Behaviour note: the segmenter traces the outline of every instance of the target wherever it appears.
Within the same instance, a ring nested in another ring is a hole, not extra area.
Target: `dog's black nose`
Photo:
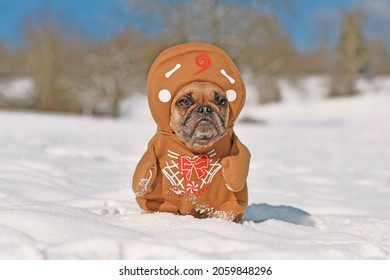
[[[197,110],[198,113],[205,114],[205,115],[209,114],[213,112],[213,110],[210,106],[206,105],[202,105],[198,107]]]

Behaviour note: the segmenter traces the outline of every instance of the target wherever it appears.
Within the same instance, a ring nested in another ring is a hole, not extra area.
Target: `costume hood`
[[[197,43],[193,42],[171,47],[163,51],[156,59],[152,65],[148,75],[147,88],[149,106],[153,117],[158,126],[158,129],[167,132],[172,132],[170,125],[170,111],[171,103],[175,96],[182,87],[192,82],[201,81],[214,83],[223,89],[227,95],[230,107],[230,111],[228,127],[231,128],[238,116],[244,104],[245,98],[245,89],[241,75],[227,54],[221,49],[215,46],[203,43]]]

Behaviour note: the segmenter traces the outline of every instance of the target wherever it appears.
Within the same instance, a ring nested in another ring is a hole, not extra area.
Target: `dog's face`
[[[179,140],[189,147],[195,149],[206,148],[211,146],[222,137],[226,135],[229,115],[229,104],[225,92],[218,86],[209,82],[192,82],[183,87],[173,99],[171,107],[171,117],[170,122],[172,129]]]

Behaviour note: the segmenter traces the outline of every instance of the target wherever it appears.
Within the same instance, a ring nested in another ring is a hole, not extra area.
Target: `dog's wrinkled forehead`
[[[215,46],[199,43],[189,43],[176,46],[167,49],[160,54],[152,65],[148,78],[148,95],[149,105],[153,116],[160,129],[169,130],[170,105],[173,99],[181,88],[192,82],[210,82],[219,86],[226,94],[231,109],[231,113],[229,119],[229,124],[232,126],[242,108],[245,98],[245,88],[241,76],[239,72],[225,52]]]

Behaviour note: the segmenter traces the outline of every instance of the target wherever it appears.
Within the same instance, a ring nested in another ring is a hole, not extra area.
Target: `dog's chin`
[[[203,149],[211,147],[215,143],[224,136],[228,133],[224,127],[220,127],[208,120],[201,120],[193,127],[191,135],[186,136],[182,135],[182,140],[189,148],[196,149]]]

